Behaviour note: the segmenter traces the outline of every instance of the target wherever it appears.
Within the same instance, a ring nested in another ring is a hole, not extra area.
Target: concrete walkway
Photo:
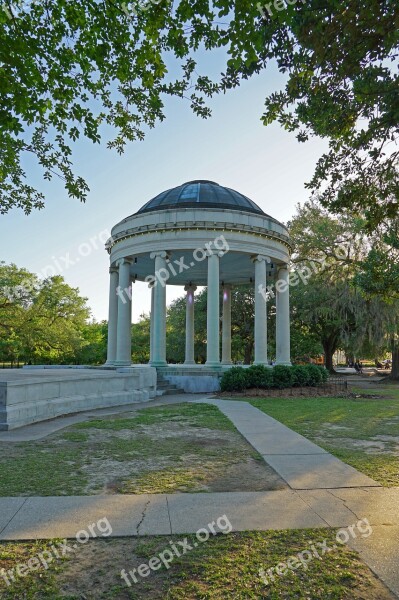
[[[326,451],[271,417],[267,415],[247,402],[209,399],[200,399],[196,402],[205,402],[218,407],[231,421],[252,446],[262,455],[264,459],[288,484],[291,488],[298,490],[332,488],[372,487],[381,487],[378,483],[330,454]]]
[[[261,492],[239,492],[164,494],[53,497],[0,498],[0,540],[50,539],[56,537],[74,538],[77,532],[105,517],[111,522],[114,536],[163,535],[193,533],[224,514],[229,518],[234,531],[324,527],[346,527],[366,517],[372,526],[399,529],[398,520],[399,488],[361,488],[354,490],[322,490],[304,491],[284,490]]]
[[[383,488],[376,482],[347,465],[308,440],[246,402],[219,400],[201,396],[178,395],[131,407],[121,407],[120,411],[103,409],[26,427],[21,430],[0,433],[0,441],[19,441],[40,438],[75,422],[108,414],[126,413],[146,407],[183,402],[201,402],[215,405],[232,421],[239,431],[288,484],[291,489],[265,492],[248,492],[57,497],[0,498],[0,540],[51,539],[55,537],[74,539],[80,530],[88,531],[89,526],[106,517],[112,526],[112,536],[164,535],[194,533],[226,514],[234,531],[324,527],[346,528],[356,524],[359,520],[368,519],[373,531],[369,537],[356,536],[348,542],[379,577],[399,598],[399,488]]]
[[[358,521],[368,519],[373,533],[366,538],[359,534],[349,538],[348,545],[359,552],[364,561],[398,598],[399,596],[399,528],[398,524],[399,488],[370,488],[307,490],[303,491],[287,490],[263,492],[184,494],[174,494],[56,497],[0,498],[0,541],[64,538],[74,539],[81,530],[89,533],[91,525],[106,517],[111,525],[113,537],[196,533],[201,528],[210,529],[208,525],[225,515],[231,524],[232,531],[296,529],[301,528],[353,528],[356,534]],[[75,549],[80,544],[71,542]]]

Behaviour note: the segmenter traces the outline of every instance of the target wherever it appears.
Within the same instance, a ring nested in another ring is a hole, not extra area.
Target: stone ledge
[[[85,369],[69,370],[68,374],[62,369],[34,369],[34,374],[31,369],[21,370],[5,370],[0,375],[0,430],[8,430],[60,416],[92,409],[110,407],[147,401],[156,397],[156,369],[148,366],[139,366],[128,372],[120,373],[114,370],[92,371]]]

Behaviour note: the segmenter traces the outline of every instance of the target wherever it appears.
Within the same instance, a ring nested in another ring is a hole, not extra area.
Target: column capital
[[[197,290],[197,286],[192,284],[188,284],[184,286],[184,291],[188,292],[190,291],[195,292]]]
[[[208,259],[208,260],[215,257],[215,258],[219,258],[218,259],[223,257],[225,253],[221,252],[223,251],[213,252],[212,250],[210,251],[206,251],[206,255]]]
[[[223,290],[231,290],[233,289],[233,285],[229,283],[220,282],[222,283],[220,285]]]
[[[251,259],[253,263],[266,261],[268,263],[272,262],[270,256],[262,255],[258,254],[260,255],[253,255],[252,254]]]
[[[289,269],[289,265],[288,263],[284,263],[284,264],[278,266],[277,269],[277,273],[282,270],[287,270]]]
[[[151,252],[150,257],[151,259],[155,259],[156,257],[160,257],[166,259],[170,256],[169,255],[167,251],[161,250],[163,251],[157,251]]]
[[[117,267],[120,267],[122,265],[127,264],[131,265],[133,261],[131,260],[133,259],[127,258],[126,257],[118,260],[116,262]]]
[[[212,256],[217,256],[215,257],[222,258],[225,254],[225,252],[221,251],[215,252],[211,251],[209,252],[211,253],[207,254],[208,258]]]
[[[118,273],[118,268],[115,266],[111,267],[109,267],[109,274],[116,273]]]

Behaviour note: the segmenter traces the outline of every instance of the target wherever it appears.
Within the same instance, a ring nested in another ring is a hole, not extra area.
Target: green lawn
[[[139,578],[128,587],[121,578],[121,570],[131,571],[169,547],[172,542],[183,540],[183,536],[97,540],[80,546],[76,553],[67,560],[52,562],[48,570],[31,572],[8,587],[0,577],[1,600],[81,600],[125,600],[134,599],[169,600],[206,599],[211,600],[268,598],[272,599],[345,600],[388,600],[394,597],[358,558],[357,554],[342,546],[308,562],[306,570],[301,566],[296,570],[275,578],[268,586],[259,575],[259,569],[267,570],[314,545],[326,541],[329,548],[335,544],[335,531],[323,529],[272,532],[248,532],[214,536],[171,562],[169,570],[162,566],[160,570],[150,572],[146,578]],[[49,543],[12,543],[0,543],[0,567],[8,570],[35,555]],[[195,536],[186,536],[191,547],[196,540]]]
[[[0,496],[27,495],[87,495],[103,493],[154,493],[184,491],[211,491],[228,472],[234,480],[234,472],[238,483],[247,470],[252,474],[252,483],[256,488],[259,470],[265,479],[277,477],[274,473],[237,431],[230,421],[215,407],[204,404],[181,404],[163,407],[151,407],[133,413],[84,422],[60,431],[42,440],[23,443],[0,443]],[[276,489],[272,486],[260,489]]]
[[[379,386],[371,385],[366,388],[350,387],[351,391],[357,394],[380,396],[376,398],[247,398],[243,399],[313,441],[339,458],[386,486],[399,486],[399,386],[384,384]]]

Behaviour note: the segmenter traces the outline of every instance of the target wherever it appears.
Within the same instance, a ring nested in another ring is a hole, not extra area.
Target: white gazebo
[[[110,279],[107,365],[117,367],[129,366],[131,362],[131,308],[134,301],[134,281],[147,281],[152,290],[151,307],[150,365],[161,368],[166,366],[166,285],[182,285],[186,293],[186,322],[185,367],[194,368],[195,293],[197,286],[208,286],[207,325],[207,360],[204,369],[217,371],[231,363],[231,289],[236,285],[253,283],[255,290],[255,363],[267,365],[267,299],[274,293],[276,297],[276,364],[290,364],[289,274],[288,265],[291,248],[287,229],[279,222],[265,213],[251,200],[238,192],[209,181],[196,180],[163,192],[148,202],[136,213],[124,219],[112,228],[112,235],[106,246],[110,256]],[[220,318],[222,323],[222,341],[220,357]],[[223,300],[221,309],[220,293]]]

